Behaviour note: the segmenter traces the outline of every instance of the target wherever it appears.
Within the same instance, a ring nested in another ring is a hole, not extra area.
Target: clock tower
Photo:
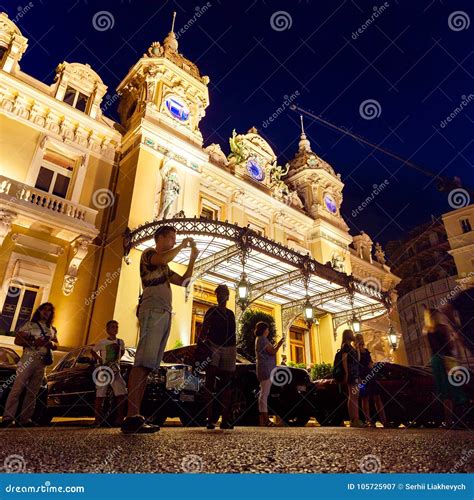
[[[285,180],[291,189],[296,190],[299,196],[303,201],[305,210],[314,220],[313,227],[307,237],[312,244],[314,257],[323,263],[329,262],[340,270],[350,271],[350,260],[348,254],[348,245],[352,242],[352,238],[349,234],[349,228],[343,219],[340,212],[343,197],[342,192],[344,186],[340,174],[336,174],[333,168],[325,161],[312,151],[310,142],[307,138],[304,130],[302,116],[301,118],[301,133],[298,150],[293,160],[289,162],[289,171]]]
[[[199,126],[200,121],[205,114],[205,110],[209,104],[209,98],[208,89],[209,77],[201,75],[197,66],[178,52],[178,41],[173,29],[161,43],[153,42],[141,59],[132,67],[117,89],[121,99],[118,111],[120,115],[121,122],[127,130],[133,129],[144,117],[166,130],[178,133],[201,147],[203,141]]]

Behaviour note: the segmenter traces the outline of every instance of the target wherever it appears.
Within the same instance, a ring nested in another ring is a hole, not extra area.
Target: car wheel
[[[35,411],[32,419],[35,423],[39,425],[46,426],[50,424],[52,420],[52,416],[49,412],[47,406],[47,391],[42,391],[39,396],[35,407]]]
[[[250,411],[246,396],[242,389],[237,387],[232,390],[232,402],[230,414],[233,425],[257,425],[257,417]]]
[[[206,416],[203,412],[196,415],[193,415],[183,414],[179,416],[180,421],[184,427],[204,427],[206,424]]]
[[[155,425],[157,425],[161,427],[165,422],[167,418],[167,416],[158,412],[157,412],[147,419],[149,422]]]
[[[309,416],[296,416],[298,417],[288,418],[287,417],[283,418],[283,420],[288,426],[293,427],[304,427],[309,421],[311,417]]]
[[[337,414],[333,414],[328,410],[323,410],[318,412],[314,415],[320,426],[331,426],[338,427],[342,425],[344,421],[342,417]]]

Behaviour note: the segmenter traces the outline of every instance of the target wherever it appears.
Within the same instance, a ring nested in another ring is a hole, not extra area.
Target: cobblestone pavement
[[[303,428],[274,428],[238,427],[233,430],[222,431],[218,429],[211,431],[199,428],[164,427],[157,434],[124,436],[118,429],[98,429],[70,426],[57,426],[50,428],[24,429],[0,429],[0,465],[4,471],[47,472],[256,472],[264,473],[291,472],[474,472],[474,433],[467,431],[447,431],[439,429],[362,429],[307,427]]]

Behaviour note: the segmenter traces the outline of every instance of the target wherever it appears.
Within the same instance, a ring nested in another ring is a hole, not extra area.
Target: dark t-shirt
[[[361,377],[365,377],[371,372],[370,365],[372,363],[372,359],[370,353],[368,349],[364,349],[360,354],[359,365],[359,376]]]
[[[205,314],[201,335],[218,345],[223,346],[236,346],[236,323],[234,314],[229,308],[222,309],[217,306],[213,306]]]
[[[359,377],[359,361],[358,357],[357,352],[353,347],[348,344],[344,344],[341,348],[341,352],[347,354],[348,372],[349,380],[354,379]]]

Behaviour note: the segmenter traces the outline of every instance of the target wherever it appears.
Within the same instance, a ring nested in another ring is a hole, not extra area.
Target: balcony
[[[0,210],[9,217],[11,223],[33,229],[44,230],[45,226],[49,229],[51,235],[69,242],[80,236],[94,238],[99,232],[95,225],[97,210],[86,207],[19,182],[4,176],[0,176]]]

